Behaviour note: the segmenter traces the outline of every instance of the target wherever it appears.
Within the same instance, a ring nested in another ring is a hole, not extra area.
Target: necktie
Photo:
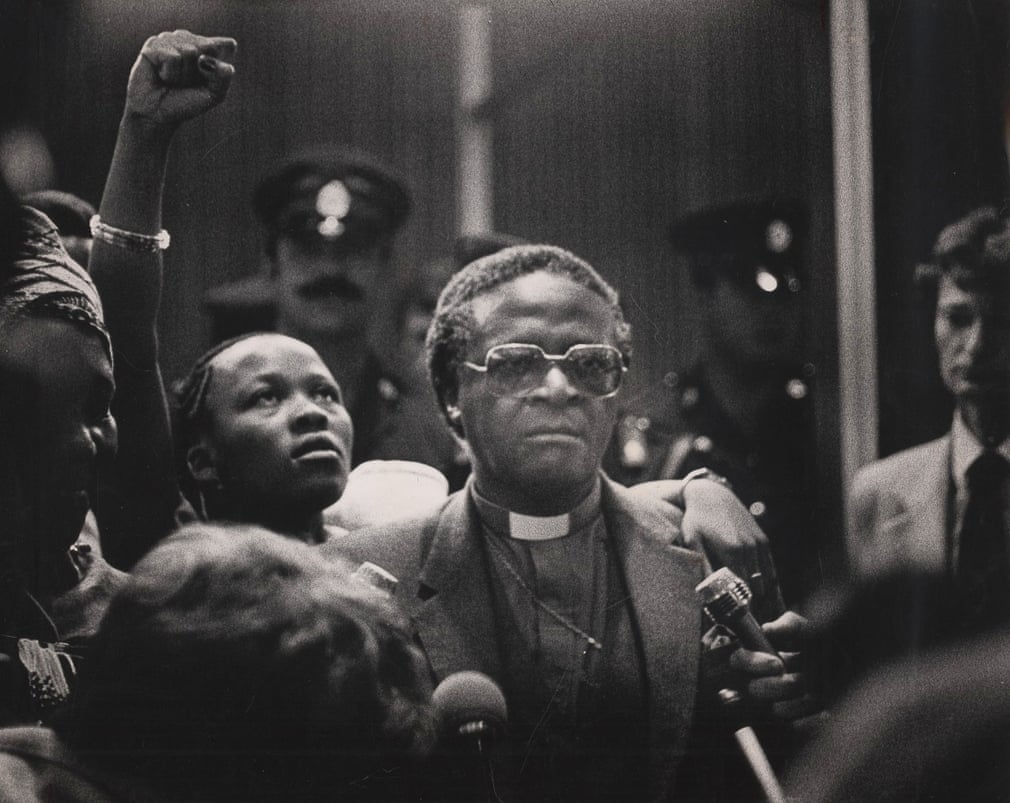
[[[986,451],[967,470],[968,500],[961,530],[957,582],[961,612],[961,624],[966,634],[979,631],[1006,622],[1010,617],[1010,598],[1006,517],[1007,478],[1010,474],[1010,463],[998,453]]]

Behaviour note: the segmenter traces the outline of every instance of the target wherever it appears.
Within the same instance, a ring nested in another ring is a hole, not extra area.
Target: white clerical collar
[[[485,525],[498,534],[525,541],[543,541],[564,537],[583,528],[598,516],[600,511],[601,483],[598,479],[591,493],[570,512],[552,516],[535,516],[513,512],[494,503],[482,496],[477,490],[472,478],[468,484],[470,493],[476,505],[479,514]]]
[[[571,517],[569,513],[553,516],[532,516],[508,511],[509,536],[516,539],[530,541],[536,541],[549,540],[566,536],[570,531]]]
[[[951,470],[954,481],[959,490],[963,489],[966,484],[966,474],[971,465],[985,450],[984,446],[971,431],[963,420],[959,412],[955,411],[951,434]],[[1010,437],[1001,443],[996,450],[1010,462]]]

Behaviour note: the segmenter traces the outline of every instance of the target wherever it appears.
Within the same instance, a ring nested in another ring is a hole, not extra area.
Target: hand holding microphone
[[[799,674],[786,672],[786,658],[777,651],[768,635],[783,637],[801,635],[807,628],[806,620],[792,612],[787,612],[768,625],[768,633],[758,624],[750,610],[751,593],[747,585],[727,568],[721,568],[701,582],[696,589],[710,618],[733,633],[742,645],[730,655],[730,667],[748,677],[747,692],[752,698],[772,703],[773,714],[787,718],[802,715],[797,709],[811,707],[809,697],[803,693],[803,681]],[[747,725],[737,729],[734,735],[768,801],[775,803],[784,800],[783,792],[753,729]],[[740,698],[737,693],[726,690],[720,694],[725,702],[737,704]]]

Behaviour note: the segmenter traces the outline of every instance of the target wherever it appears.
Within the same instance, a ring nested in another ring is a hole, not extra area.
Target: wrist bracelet
[[[156,253],[169,247],[171,238],[168,232],[163,229],[154,235],[142,234],[114,227],[103,222],[97,213],[90,220],[90,230],[93,238],[111,245],[128,250],[145,253]]]
[[[690,481],[700,479],[707,479],[715,482],[731,490],[732,490],[731,484],[726,478],[706,467],[701,467],[688,472],[682,479],[682,484],[680,492],[680,496],[682,503],[684,502],[686,488]]]

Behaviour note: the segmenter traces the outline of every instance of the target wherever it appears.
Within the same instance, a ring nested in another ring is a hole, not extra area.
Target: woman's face
[[[0,323],[0,529],[32,540],[44,561],[64,552],[77,537],[94,494],[97,475],[104,461],[112,460],[117,444],[116,424],[109,410],[114,388],[112,367],[100,336],[59,318],[22,317]]]
[[[311,347],[291,337],[269,334],[247,338],[222,351],[211,363],[212,373],[205,403],[209,414],[209,430],[201,447],[215,478],[221,483],[229,508],[249,520],[262,520],[260,513],[301,515],[320,511],[337,500],[344,490],[350,465],[353,428],[338,387],[330,371]],[[191,452],[190,465],[199,480],[199,463]]]

